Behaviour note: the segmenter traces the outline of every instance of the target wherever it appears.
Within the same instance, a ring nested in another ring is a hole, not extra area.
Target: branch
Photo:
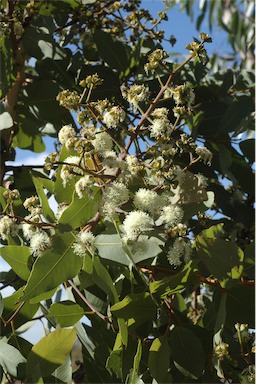
[[[96,310],[93,306],[86,298],[81,292],[78,288],[73,282],[72,280],[68,280],[68,282],[70,285],[80,297],[82,300],[92,311],[94,313],[99,317],[105,321],[109,322],[107,323],[112,323],[109,317],[104,315],[100,312]]]

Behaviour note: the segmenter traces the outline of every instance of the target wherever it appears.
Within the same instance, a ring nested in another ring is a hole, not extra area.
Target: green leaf
[[[131,384],[135,384],[137,383],[139,378],[138,376],[140,363],[142,355],[142,344],[140,339],[138,339],[138,344],[136,354],[134,358],[133,368],[131,374],[131,378],[130,376],[129,383]]]
[[[99,256],[98,258],[95,254],[93,257],[93,277],[95,284],[99,286],[102,290],[108,294],[112,303],[114,303],[118,302],[118,295],[112,279],[108,271],[100,261]]]
[[[249,140],[245,140],[239,143],[239,146],[245,157],[247,157],[247,158],[252,165],[255,160],[255,139],[247,139]]]
[[[26,362],[26,360],[18,350],[12,346],[8,344],[3,341],[0,341],[0,365],[4,370],[7,374],[8,373],[14,377],[17,377],[19,365]]]
[[[157,281],[150,283],[150,290],[151,294],[155,294],[163,298],[167,295],[174,293],[180,292],[182,290],[191,283],[191,280],[195,275],[198,271],[197,267],[196,262],[190,261],[184,268],[184,269],[173,276],[169,276]]]
[[[63,364],[74,343],[76,336],[75,329],[59,329],[54,331],[47,336],[41,339],[38,343],[34,345],[28,357],[27,362],[27,377],[31,378],[39,373],[41,377],[45,377],[49,375],[59,366]]]
[[[130,61],[129,57],[130,51],[130,47],[126,46],[119,41],[114,41],[111,34],[98,30],[94,32],[94,40],[97,46],[98,52],[101,58],[112,68],[117,69],[119,73],[125,73],[129,67]]]
[[[52,304],[49,311],[48,315],[45,317],[50,318],[54,317],[59,325],[62,327],[66,327],[71,326],[78,322],[83,316],[84,315],[84,311],[82,307],[81,307],[77,304],[67,300],[68,301],[64,301]]]
[[[149,353],[148,365],[151,375],[155,379],[157,383],[168,383],[171,381],[166,381],[168,378],[168,372],[170,365],[170,352],[166,336],[165,338],[164,336],[156,338],[153,342],[150,348]]]
[[[53,243],[52,248],[37,259],[34,265],[30,276],[26,286],[21,300],[26,301],[39,295],[45,292],[47,292],[55,288],[60,284],[77,275],[82,266],[83,259],[75,254],[72,249],[72,245],[74,241],[74,236],[70,233],[66,233],[61,235],[55,235],[52,239]]]
[[[50,58],[53,60],[59,60],[63,59],[66,55],[65,50],[59,46],[48,29],[46,25],[42,24],[42,26],[38,26],[31,23],[25,31],[22,36],[22,42],[25,48],[26,53],[35,58],[41,60],[46,58]],[[41,23],[49,18],[41,17]]]
[[[204,263],[212,275],[219,280],[227,279],[233,268],[240,270],[242,255],[242,250],[233,242],[217,238],[208,238],[200,236],[197,236],[195,245],[199,259]]]
[[[236,323],[247,324],[249,325],[249,328],[254,328],[255,324],[255,320],[254,313],[253,309],[255,305],[255,292],[253,287],[248,287],[239,285],[234,287],[227,291],[227,295],[226,308],[227,313],[226,322],[233,331],[233,328]]]
[[[26,281],[28,280],[30,273],[30,269],[32,265],[31,259],[30,257],[31,253],[29,248],[25,246],[13,246],[9,245],[11,246],[0,247],[0,253],[3,258],[12,268],[17,275],[22,279]]]
[[[13,126],[13,120],[11,116],[8,112],[2,112],[4,113],[0,114],[0,131],[6,129],[7,129]]]
[[[9,324],[1,329],[2,335],[9,335],[13,334],[13,329],[17,329],[25,324],[30,321],[38,310],[39,304],[32,304],[28,302],[24,303],[19,303],[19,299],[22,293],[22,287],[15,292],[9,296],[3,299],[4,308],[2,316],[5,321],[6,321],[13,315],[16,310],[17,312],[15,316],[12,321],[12,324]]]
[[[67,357],[63,364],[56,369],[53,373],[52,376],[56,378],[62,382],[63,383],[68,384],[72,384],[72,362],[70,356],[67,356]],[[52,379],[51,384],[53,381]]]
[[[122,360],[123,350],[122,348],[118,348],[120,349],[113,350],[108,358],[106,363],[106,367],[110,370],[115,373],[118,379],[122,379]]]
[[[129,266],[131,262],[124,250],[122,245],[122,241],[119,235],[117,234],[104,234],[96,236],[95,242],[95,246],[97,249],[100,256],[104,259],[110,260],[123,265]]]
[[[132,318],[144,320],[146,321],[155,317],[156,315],[156,311],[157,307],[151,296],[149,292],[144,292],[146,293],[142,293],[127,295],[121,302],[117,303],[110,308],[111,312],[117,317],[123,318],[127,320]]]
[[[93,196],[85,196],[81,200],[74,191],[73,199],[71,203],[67,209],[63,213],[60,218],[59,222],[62,226],[62,228],[68,231],[79,227],[83,225],[88,221],[95,215],[98,210],[100,204],[101,198],[101,193],[100,188],[94,186]]]
[[[172,357],[178,369],[180,370],[179,366],[180,367],[187,371],[188,375],[191,375],[195,378],[199,378],[202,374],[204,369],[205,363],[205,356],[204,351],[202,345],[200,341],[193,332],[183,327],[179,326],[175,326],[170,333],[169,339],[169,343],[172,354]]]
[[[50,222],[54,222],[55,220],[55,216],[51,208],[50,208],[48,199],[44,192],[44,186],[42,180],[42,178],[38,177],[33,177],[33,173],[32,175],[32,179],[36,189],[40,202],[42,206],[43,212],[44,217]]]
[[[219,303],[218,308],[217,316],[214,329],[213,346],[213,350],[223,341],[222,336],[226,320],[227,311],[226,309],[227,293],[225,292],[220,292],[220,289],[216,294],[214,298],[214,304],[219,298],[219,294],[220,296],[221,294]],[[213,356],[213,364],[216,370],[219,377],[223,378],[223,371],[221,362],[214,353]]]
[[[7,94],[9,89],[11,88],[15,81],[16,77],[16,67],[14,64],[14,54],[12,46],[11,39],[6,36],[2,34],[0,38],[0,60],[1,64],[0,69],[0,97],[1,99]]]
[[[215,238],[220,237],[223,233],[223,223],[219,223],[219,224],[212,226],[211,227],[200,232],[200,236],[206,237],[209,238]]]

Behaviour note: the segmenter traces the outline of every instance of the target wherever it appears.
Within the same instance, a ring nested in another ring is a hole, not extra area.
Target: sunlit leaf
[[[72,247],[75,238],[70,234],[56,235],[52,238],[53,242],[52,248],[37,259],[33,267],[22,297],[21,300],[28,300],[37,296],[43,293],[51,290],[67,280],[77,275],[82,265],[82,258],[74,254]]]
[[[59,329],[54,331],[47,336],[41,339],[38,343],[34,345],[28,357],[27,362],[27,375],[30,379],[34,374],[38,374],[40,371],[40,376],[44,377],[49,375],[58,367],[63,364],[75,341],[76,333],[74,329]]]

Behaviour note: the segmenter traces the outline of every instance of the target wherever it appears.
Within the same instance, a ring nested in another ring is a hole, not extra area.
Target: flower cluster
[[[192,250],[190,242],[180,237],[178,237],[174,242],[173,246],[170,249],[167,254],[167,258],[170,264],[174,266],[175,268],[181,265],[182,263],[182,258],[186,264],[190,259],[192,254]]]
[[[124,241],[131,240],[137,240],[137,239],[142,233],[151,229],[153,225],[153,221],[148,214],[142,211],[132,211],[126,216],[124,221],[123,222]]]
[[[59,103],[62,106],[68,109],[69,110],[73,111],[77,110],[80,100],[80,96],[75,91],[63,90],[57,95],[56,99]]]
[[[160,64],[163,60],[163,59],[167,57],[169,55],[162,49],[157,49],[152,52],[152,53],[148,55],[148,63],[145,64],[144,68],[146,72],[147,73],[156,69]]]
[[[132,105],[135,110],[136,110],[140,102],[145,102],[147,99],[149,95],[149,89],[143,84],[139,85],[135,84],[128,89],[126,87],[122,87],[122,89],[121,89],[123,97],[128,101],[130,105]]]
[[[86,252],[93,253],[94,249],[94,247],[95,237],[91,231],[81,231],[77,236],[77,240],[73,245],[73,249],[75,254],[82,257]]]
[[[95,74],[89,75],[84,79],[80,81],[79,85],[86,88],[95,88],[103,83],[103,81],[96,72]]]
[[[201,158],[204,163],[204,164],[211,165],[212,157],[212,152],[205,147],[199,147],[201,146],[197,147],[195,151],[197,155]]]
[[[8,239],[8,235],[16,235],[17,233],[17,229],[18,227],[15,219],[7,216],[4,216],[0,218],[0,238],[1,236],[2,240],[6,240]]]
[[[117,128],[118,124],[124,121],[125,117],[125,113],[122,108],[118,106],[113,106],[109,111],[104,114],[103,121],[105,125],[109,128]]]
[[[115,216],[115,211],[117,207],[125,203],[129,198],[129,191],[125,184],[124,184],[120,182],[113,182],[113,183],[105,188],[105,197],[104,195],[105,200],[103,208],[104,213],[107,218],[111,218]]]
[[[229,353],[228,349],[229,345],[229,344],[222,342],[220,344],[215,347],[215,356],[216,356],[218,360],[223,360]]]
[[[171,134],[173,129],[173,125],[170,122],[168,118],[168,114],[169,112],[167,108],[157,108],[152,112],[151,116],[154,117],[152,125],[149,126],[150,134],[150,136],[157,139],[162,138],[168,138]]]

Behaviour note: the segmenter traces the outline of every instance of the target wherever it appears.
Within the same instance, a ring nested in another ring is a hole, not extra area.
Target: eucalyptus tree
[[[3,380],[40,383],[76,383],[184,383],[251,382],[254,377],[253,359],[254,347],[250,330],[254,325],[254,247],[253,180],[254,140],[251,135],[254,128],[254,71],[248,68],[246,54],[228,70],[218,58],[206,55],[212,39],[205,31],[184,47],[184,61],[172,56],[174,38],[161,28],[173,6],[166,3],[154,19],[139,1],[60,0],[56,1],[5,1],[1,2],[1,131],[1,216],[0,220],[1,256],[10,266],[10,271],[1,273],[1,288],[13,288],[1,301],[0,367]],[[43,165],[15,166],[15,149],[26,149],[36,153],[44,152],[46,137],[55,138],[55,151],[48,154]],[[45,333],[34,346],[23,332],[36,322],[43,322]],[[82,345],[79,361],[72,356],[72,347],[76,339]],[[203,2],[202,15],[197,24],[199,28],[208,6],[212,12],[217,2]],[[241,44],[247,44],[246,28],[241,28]],[[240,4],[232,0],[232,6],[240,16]]]

